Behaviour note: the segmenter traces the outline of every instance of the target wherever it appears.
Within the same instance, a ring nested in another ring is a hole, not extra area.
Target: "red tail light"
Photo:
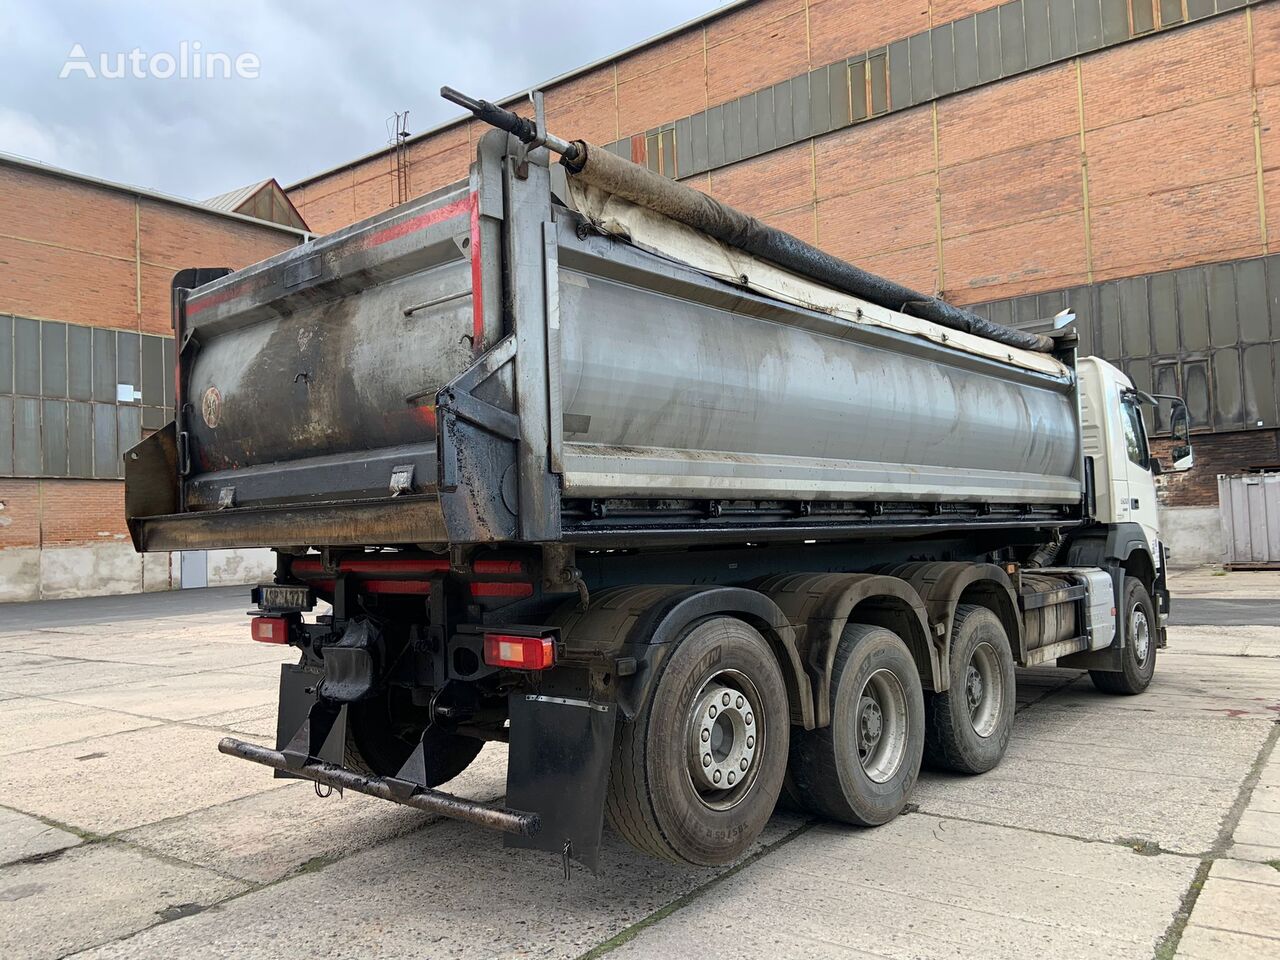
[[[259,642],[281,644],[287,643],[289,638],[289,628],[288,621],[283,617],[254,617],[251,622],[251,631],[252,639]]]
[[[544,670],[553,666],[555,662],[554,640],[550,637],[526,637],[497,634],[484,634],[484,660],[489,666],[527,670]]]

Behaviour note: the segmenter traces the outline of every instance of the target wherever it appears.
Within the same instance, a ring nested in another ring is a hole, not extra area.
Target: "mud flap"
[[[299,766],[306,761],[308,756],[340,765],[344,765],[346,736],[346,707],[334,708],[323,705],[317,706],[316,688],[324,676],[291,664],[284,664],[281,669],[280,690],[276,740],[277,750],[296,758]],[[296,778],[294,774],[276,769],[275,778]]]
[[[516,692],[509,695],[510,737],[506,804],[512,808],[539,813],[542,828],[532,837],[506,835],[506,846],[541,850],[569,857],[598,873],[599,852],[616,718],[616,703],[588,700],[577,687],[565,689],[546,683],[537,693]]]

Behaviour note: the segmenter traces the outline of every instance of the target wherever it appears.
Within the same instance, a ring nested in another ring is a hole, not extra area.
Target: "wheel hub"
[[[1136,604],[1133,609],[1131,620],[1131,631],[1133,639],[1135,655],[1139,663],[1145,663],[1150,651],[1150,625],[1145,611],[1140,604]]]
[[[980,673],[976,667],[971,664],[967,667],[966,694],[969,708],[971,715],[982,702],[984,684]]]
[[[689,725],[689,773],[695,788],[700,794],[720,794],[726,791],[736,791],[745,786],[754,772],[755,761],[759,750],[759,733],[756,707],[748,693],[713,678],[694,702]]]
[[[859,730],[860,746],[863,753],[871,752],[879,741],[883,730],[883,714],[879,705],[873,697],[863,696],[860,701],[859,718]]]
[[[881,669],[874,672],[867,678],[858,696],[855,739],[859,763],[867,777],[874,782],[881,783],[888,781],[900,767],[906,755],[909,722],[906,695],[901,682],[890,670]]]
[[[985,738],[991,736],[1000,726],[1004,709],[1004,681],[998,658],[992,645],[984,640],[976,646],[966,668],[964,692],[971,725],[978,736]]]

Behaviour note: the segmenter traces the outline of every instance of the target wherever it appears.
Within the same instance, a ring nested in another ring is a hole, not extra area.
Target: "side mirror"
[[[1194,465],[1194,454],[1193,449],[1189,443],[1184,443],[1173,448],[1171,454],[1172,464],[1171,469],[1175,472],[1184,472],[1190,470]]]

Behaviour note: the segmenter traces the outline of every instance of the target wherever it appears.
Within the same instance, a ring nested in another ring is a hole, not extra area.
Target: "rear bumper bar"
[[[464,821],[506,833],[529,837],[538,833],[541,823],[538,814],[513,810],[469,800],[404,781],[360,774],[340,766],[322,761],[310,760],[300,766],[290,760],[284,753],[230,737],[220,740],[218,748],[221,753],[258,763],[317,783],[365,794],[416,808],[426,812]]]

